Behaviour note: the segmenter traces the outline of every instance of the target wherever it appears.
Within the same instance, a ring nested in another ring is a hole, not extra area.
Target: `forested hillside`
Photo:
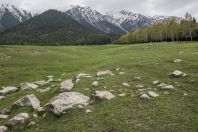
[[[192,14],[186,13],[185,18],[184,20],[178,21],[174,19],[170,19],[163,23],[152,25],[152,26],[148,28],[144,28],[138,29],[134,31],[120,37],[121,38],[114,43],[140,43],[157,42],[161,42],[180,41],[189,41],[198,40],[198,23],[197,23],[195,18],[190,15]]]
[[[0,44],[4,45],[5,44],[10,44],[14,45],[21,44],[42,45],[80,45],[85,44],[89,45],[94,44],[105,44],[110,43],[110,38],[107,36],[97,31],[90,29],[87,28],[80,24],[75,20],[63,13],[56,10],[48,10],[42,14],[35,17],[23,23],[1,33],[0,36]]]

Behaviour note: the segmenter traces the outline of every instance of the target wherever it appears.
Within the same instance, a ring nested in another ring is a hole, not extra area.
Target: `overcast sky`
[[[182,16],[186,13],[184,12],[189,12],[198,19],[198,0],[0,0],[0,4],[6,4],[6,3],[15,5],[19,7],[37,13],[35,12],[40,12],[44,11],[48,9],[66,9],[70,5],[90,6],[91,7],[101,12],[110,11],[118,11],[123,9],[132,11],[136,13],[140,13],[151,16],[156,15],[167,15]]]

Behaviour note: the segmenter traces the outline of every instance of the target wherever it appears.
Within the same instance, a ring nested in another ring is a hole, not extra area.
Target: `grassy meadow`
[[[27,82],[33,82],[46,79],[46,76],[53,75],[57,81],[60,77],[62,80],[71,78],[75,75],[81,73],[89,73],[93,78],[84,78],[71,90],[90,96],[97,90],[106,90],[111,91],[117,97],[111,101],[105,100],[94,103],[82,109],[70,109],[64,115],[57,117],[45,107],[47,110],[44,116],[39,114],[38,118],[33,118],[34,111],[29,108],[21,108],[13,109],[8,119],[0,119],[1,126],[14,116],[21,112],[26,112],[30,114],[31,120],[37,123],[30,128],[21,126],[11,129],[11,131],[40,132],[104,132],[130,132],[134,131],[165,132],[198,132],[198,43],[194,42],[192,43],[162,43],[131,45],[117,45],[95,46],[61,46],[57,47],[35,46],[0,46],[0,88],[4,86],[19,86],[20,83]],[[49,91],[44,93],[29,90],[21,91],[7,95],[5,99],[0,101],[0,109],[5,108],[11,108],[12,104],[18,99],[29,94],[35,94],[40,101],[42,106],[46,104],[50,99],[59,94],[59,88],[60,82],[55,81],[41,88],[50,87],[52,84],[56,86]],[[143,100],[139,98],[138,88],[134,87],[138,84],[144,84],[146,88],[156,88],[155,90],[161,96],[148,100]],[[96,80],[96,72],[102,70],[107,70],[109,69],[116,75],[104,77],[104,80],[100,80],[100,86],[96,88],[92,86],[92,82]],[[155,80],[159,80],[164,83],[170,84],[174,86],[175,90],[162,90],[151,83]],[[188,74],[188,77],[172,78],[169,74],[175,70],[179,70]],[[116,70],[119,66],[125,74],[120,76]],[[176,59],[182,59],[182,63],[172,63]],[[126,87],[121,84],[125,82],[129,83],[131,87]],[[126,93],[126,97],[119,97],[118,94]],[[92,113],[85,113],[86,109],[90,109]],[[134,77],[141,77],[141,80],[135,80]],[[170,94],[163,94],[168,91]],[[184,96],[184,92],[189,95]]]

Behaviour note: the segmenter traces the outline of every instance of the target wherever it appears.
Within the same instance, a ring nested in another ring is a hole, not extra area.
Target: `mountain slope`
[[[67,14],[80,23],[87,27],[93,27],[102,32],[108,34],[120,35],[126,32],[124,32],[124,31],[112,23],[107,20],[106,20],[105,16],[98,12],[99,11],[94,10],[89,7],[87,7],[73,6],[73,7],[65,12]]]
[[[18,8],[12,5],[2,5],[4,4],[0,5],[0,31],[7,29],[21,23],[22,22],[23,22],[31,18],[32,16],[33,15],[29,12],[22,9],[18,9]]]
[[[49,10],[23,23],[5,31],[0,34],[0,44],[33,44],[40,45],[45,44],[49,45],[72,44],[99,44],[108,43],[110,42],[109,37],[106,36],[98,32],[90,30],[85,27],[84,27],[76,21],[70,17],[61,12],[54,10]]]

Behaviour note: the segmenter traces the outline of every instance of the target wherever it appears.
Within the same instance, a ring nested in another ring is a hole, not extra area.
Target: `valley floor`
[[[106,90],[111,91],[117,97],[109,101],[105,100],[99,101],[87,106],[83,109],[71,109],[61,116],[57,117],[46,108],[45,116],[39,114],[38,118],[33,118],[32,115],[35,112],[29,108],[17,108],[12,110],[8,119],[0,119],[0,125],[4,124],[11,118],[21,112],[26,112],[30,114],[32,119],[36,124],[30,128],[26,127],[20,127],[14,128],[10,131],[43,132],[87,132],[91,131],[98,132],[127,132],[136,131],[165,132],[169,131],[174,132],[194,132],[198,131],[198,43],[181,43],[177,44],[171,43],[167,44],[163,43],[157,43],[153,44],[133,45],[118,45],[96,46],[39,47],[35,46],[0,46],[0,87],[7,86],[19,86],[20,83],[27,82],[33,82],[46,79],[46,76],[52,75],[57,79],[62,78],[63,80],[70,79],[75,75],[81,73],[89,73],[93,78],[83,78],[72,90],[83,94],[90,97],[96,90]],[[42,106],[46,104],[50,99],[59,94],[59,86],[60,82],[54,82],[51,84],[42,88],[50,87],[52,84],[56,86],[49,91],[44,93],[33,90],[20,91],[7,95],[5,99],[0,100],[0,109],[6,108],[10,108],[16,100],[26,95],[34,93],[41,102]],[[158,93],[159,97],[149,99],[151,100],[140,99],[140,92],[136,85],[144,85],[145,90],[149,88]],[[101,70],[110,70],[116,75],[112,76],[105,76],[103,80],[99,80],[99,87],[93,87],[92,82],[96,80],[96,72]],[[163,90],[151,83],[156,80],[174,86],[174,90]],[[174,78],[169,75],[175,70],[179,70],[189,75],[185,77]],[[176,59],[182,59],[181,63],[172,63]],[[86,109],[91,109],[92,113],[85,113]],[[129,87],[123,86],[123,82],[129,84]],[[123,97],[119,97],[118,94],[127,94]],[[115,70],[120,66],[120,71]],[[123,72],[122,76],[118,72]],[[138,81],[136,77],[141,77]]]

